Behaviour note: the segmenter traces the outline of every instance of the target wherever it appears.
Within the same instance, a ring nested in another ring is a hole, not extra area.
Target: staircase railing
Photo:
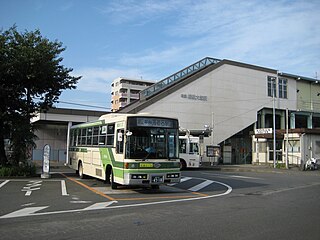
[[[199,71],[205,68],[210,65],[215,64],[221,61],[221,60],[213,58],[207,57],[179,71],[162,80],[143,90],[139,93],[141,99],[147,98],[170,86],[171,85],[178,82],[186,77]]]

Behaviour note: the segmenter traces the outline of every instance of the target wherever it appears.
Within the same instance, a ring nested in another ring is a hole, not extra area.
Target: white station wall
[[[267,96],[267,76],[273,74],[257,70],[231,65],[225,64],[220,67],[212,71],[189,84],[172,93],[144,109],[140,112],[147,112],[162,116],[175,117],[179,119],[181,127],[189,129],[204,129],[204,125],[214,125],[214,138],[212,143],[217,144],[227,139],[238,132],[257,121],[257,111],[265,107],[272,107],[272,98]],[[290,86],[290,84],[296,84],[295,81],[289,81],[288,94],[289,99],[283,100],[276,100],[277,108],[284,108],[295,109],[296,105],[294,100],[296,99],[295,86]]]

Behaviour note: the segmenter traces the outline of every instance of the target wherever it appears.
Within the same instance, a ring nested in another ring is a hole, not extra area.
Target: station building
[[[68,128],[75,124],[97,120],[100,116],[107,113],[102,111],[78,110],[74,109],[52,108],[51,109],[37,113],[35,117],[31,121],[35,128],[36,129],[35,134],[37,138],[35,142],[36,146],[32,151],[32,161],[43,161],[43,147],[48,143],[51,149],[50,154],[50,161],[60,163],[65,163],[67,158],[67,142]]]
[[[281,72],[277,70],[229,60],[223,60],[207,57],[140,91],[137,99],[129,104],[118,110],[118,112],[129,113],[138,113],[147,112],[157,115],[178,118],[181,128],[192,130],[210,130],[210,136],[204,140],[206,145],[219,145],[221,152],[221,163],[228,164],[242,164],[246,163],[261,164],[273,164],[273,116],[275,116],[276,142],[276,160],[281,164],[288,158],[289,164],[298,165],[310,157],[320,157],[320,85],[319,80]]]

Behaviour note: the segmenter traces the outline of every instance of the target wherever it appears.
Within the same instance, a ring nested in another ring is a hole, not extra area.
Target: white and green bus
[[[124,185],[137,185],[151,187],[157,189],[161,184],[178,183],[181,177],[180,171],[179,150],[178,120],[173,118],[159,117],[143,114],[124,114],[111,113],[102,116],[96,121],[72,126],[70,130],[70,136],[68,157],[69,165],[78,172],[80,179],[86,175],[104,180],[110,182],[112,189],[116,189],[119,184]]]

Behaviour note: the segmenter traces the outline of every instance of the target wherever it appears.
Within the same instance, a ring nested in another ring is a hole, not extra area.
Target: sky
[[[19,32],[39,30],[43,36],[52,41],[59,40],[66,49],[61,55],[64,59],[62,63],[65,67],[73,69],[72,76],[82,76],[75,90],[66,90],[61,94],[57,107],[109,111],[111,106],[111,84],[114,79],[120,77],[158,81],[206,57],[232,60],[274,69],[283,72],[320,79],[320,0],[127,0],[0,0],[0,29],[6,30],[15,24]]]

